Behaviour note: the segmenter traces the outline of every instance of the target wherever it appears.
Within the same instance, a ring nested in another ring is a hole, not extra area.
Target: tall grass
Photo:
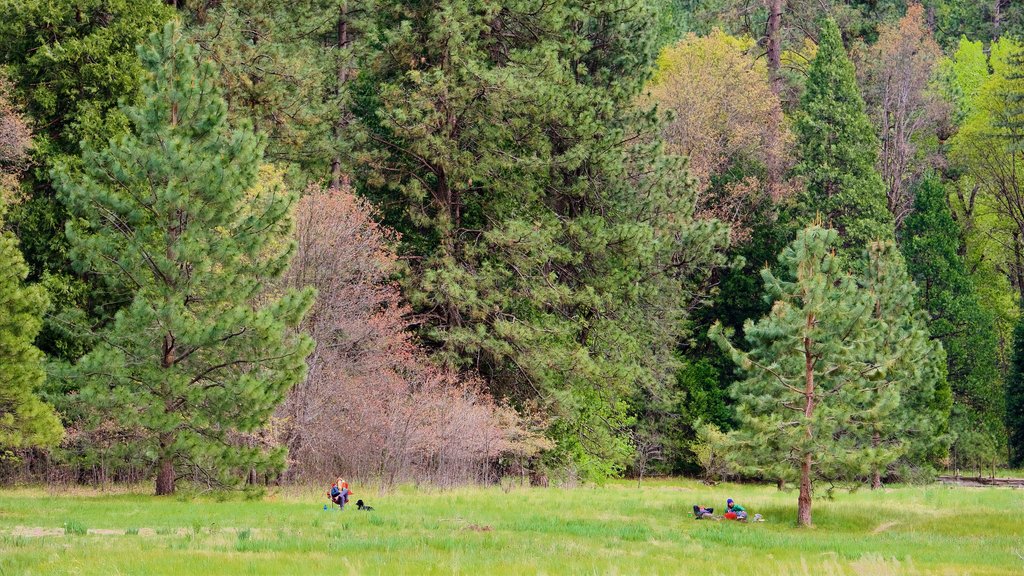
[[[323,511],[321,490],[277,492],[258,502],[208,497],[157,498],[144,494],[103,495],[84,493],[53,500],[41,489],[0,490],[0,574],[194,574],[200,557],[203,574],[365,573],[404,574],[787,574],[948,574],[1003,575],[1024,573],[1024,528],[1024,492],[1010,490],[933,487],[839,493],[835,500],[816,499],[812,530],[794,527],[796,495],[769,487],[728,485],[711,488],[688,481],[654,481],[637,488],[633,482],[572,489],[485,488],[424,492],[407,486],[380,496],[361,486],[360,496],[377,508],[375,512]],[[729,496],[768,518],[764,524],[696,521],[690,516],[693,503],[722,507]],[[48,535],[63,526],[88,537],[69,539]]]

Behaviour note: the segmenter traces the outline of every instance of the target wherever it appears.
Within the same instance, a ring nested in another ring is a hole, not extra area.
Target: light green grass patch
[[[812,530],[794,527],[796,494],[757,485],[707,487],[690,481],[649,481],[637,490],[635,483],[617,482],[601,487],[530,489],[470,488],[447,491],[420,491],[407,486],[383,495],[358,486],[355,491],[377,509],[373,512],[324,510],[321,489],[283,491],[256,501],[222,497],[157,498],[141,493],[84,493],[55,498],[40,489],[0,490],[0,574],[194,574],[198,565],[207,574],[739,574],[789,575],[796,574],[946,574],[1001,575],[1024,574],[1024,491],[933,486],[839,493],[835,500],[816,499]],[[695,521],[690,514],[693,504],[713,505],[720,512],[728,496],[767,518],[765,524]]]

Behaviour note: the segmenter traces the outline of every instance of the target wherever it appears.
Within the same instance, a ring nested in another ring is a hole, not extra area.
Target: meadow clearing
[[[1024,492],[1010,489],[953,488],[942,486],[888,488],[883,491],[837,492],[834,500],[815,499],[813,529],[795,528],[796,494],[765,486],[725,485],[710,487],[687,480],[660,480],[643,483],[614,482],[597,488],[470,488],[442,491],[404,487],[384,494],[354,486],[355,494],[377,508],[372,512],[322,510],[325,500],[316,489],[286,488],[252,501],[236,496],[187,495],[158,498],[139,491],[100,492],[75,489],[63,496],[57,489],[21,488],[0,490],[0,575],[223,574],[744,574],[773,575],[818,574],[867,574],[1014,575],[1024,573]],[[691,506],[697,503],[723,508],[729,496],[768,520],[758,524],[693,520]]]

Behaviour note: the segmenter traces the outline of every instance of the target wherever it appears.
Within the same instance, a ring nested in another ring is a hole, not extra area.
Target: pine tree
[[[795,173],[805,180],[807,188],[802,203],[803,219],[807,222],[820,215],[841,234],[843,249],[850,255],[857,255],[869,241],[894,239],[893,218],[887,207],[886,186],[876,168],[879,143],[858,88],[853,64],[847,56],[836,23],[830,19],[823,24],[817,54],[810,67],[804,94],[794,122],[799,160]]]
[[[766,477],[799,481],[798,525],[810,526],[813,483],[818,478],[840,479],[867,474],[873,466],[892,461],[900,449],[896,442],[872,446],[863,442],[871,421],[856,421],[866,413],[889,414],[898,409],[899,389],[885,381],[886,368],[897,361],[877,345],[880,329],[873,315],[878,296],[861,288],[834,252],[838,232],[814,226],[798,232],[795,240],[779,255],[779,265],[786,273],[778,276],[768,269],[762,271],[766,298],[774,302],[769,314],[755,323],[748,320],[743,329],[749,353],[733,347],[720,323],[713,326],[710,335],[728,352],[747,377],[732,387],[741,427],[731,434],[743,467]]]
[[[39,286],[22,285],[29,271],[21,256],[16,237],[0,227],[0,449],[12,449],[41,446],[56,446],[63,435],[63,429],[53,409],[38,398],[36,392],[45,379],[42,354],[32,343],[40,329],[47,302],[45,291]],[[0,195],[0,226],[5,211],[4,199]],[[0,450],[0,460],[5,456]]]
[[[591,2],[564,0],[543,3],[515,0],[499,5],[459,0],[430,3],[406,1],[380,5],[362,26],[367,38],[354,88],[356,188],[382,204],[388,223],[401,232],[411,264],[403,287],[424,323],[424,333],[449,363],[480,369],[498,395],[541,402],[551,418],[550,434],[559,444],[552,456],[586,474],[600,476],[618,471],[629,458],[629,399],[641,388],[667,386],[674,378],[674,346],[684,327],[686,306],[699,298],[699,283],[721,259],[726,230],[717,223],[693,221],[693,187],[679,159],[663,154],[655,112],[636,103],[652,68],[657,47],[651,4],[646,1]]]
[[[865,403],[864,410],[855,413],[851,420],[864,428],[862,442],[874,449],[886,446],[896,447],[899,455],[903,455],[907,464],[917,467],[928,467],[945,455],[949,444],[944,433],[948,425],[951,396],[946,376],[945,353],[940,342],[932,339],[927,327],[927,313],[918,309],[915,297],[918,289],[909,276],[902,256],[893,242],[875,242],[868,246],[860,279],[861,288],[869,292],[872,302],[872,333],[875,358],[868,363],[879,368],[879,377],[858,402]],[[867,455],[871,462],[871,485],[873,489],[881,487],[881,478],[893,460],[891,452]]]
[[[951,386],[953,404],[949,428],[959,458],[973,459],[971,451],[994,453],[1003,445],[1003,393],[998,364],[998,336],[992,314],[983,307],[960,252],[960,228],[951,216],[944,186],[934,178],[929,178],[917,189],[914,210],[905,222],[900,242],[907,264],[907,269],[920,288],[917,296],[918,306],[929,314],[928,326],[933,338],[941,342],[946,352],[948,380]]]
[[[70,324],[88,325],[107,321],[125,296],[106,292],[101,285],[74,274],[69,258],[69,246],[63,229],[69,215],[48,175],[56,165],[77,166],[84,140],[102,144],[125,132],[128,123],[118,107],[119,100],[135,101],[142,69],[134,48],[171,18],[174,11],[161,0],[16,0],[0,2],[0,63],[8,73],[17,94],[36,129],[31,158],[37,169],[25,172],[23,188],[28,198],[10,211],[10,225],[19,232],[23,254],[30,269],[30,278],[47,286],[51,306],[37,343],[48,356],[74,361],[91,345],[82,330],[65,328]],[[91,317],[81,323],[83,312]]]
[[[185,466],[225,481],[233,470],[267,470],[283,465],[283,452],[239,445],[238,436],[263,426],[290,386],[303,377],[311,340],[293,331],[311,304],[313,293],[289,291],[274,297],[261,296],[262,282],[283,273],[292,252],[290,210],[295,197],[278,186],[255,187],[264,143],[248,129],[231,129],[226,123],[226,106],[214,84],[215,73],[210,65],[197,63],[195,50],[170,23],[138,52],[146,70],[142,87],[144,102],[122,110],[132,123],[131,132],[100,151],[86,146],[81,177],[65,169],[55,175],[75,219],[68,229],[73,259],[82,269],[100,274],[117,287],[129,287],[135,297],[98,336],[101,343],[75,365],[76,376],[84,382],[80,398],[122,426],[138,430],[139,450],[157,467],[156,494],[170,494]]]
[[[333,142],[332,127],[339,113],[338,66],[348,62],[350,47],[338,50],[338,15],[348,3],[355,8],[366,2],[327,0],[311,0],[300,2],[281,2],[277,0],[223,0],[215,3],[179,3],[178,7],[192,23],[187,29],[205,57],[214,62],[220,73],[218,83],[229,105],[229,121],[244,118],[253,123],[253,128],[267,136],[266,159],[290,169],[292,179],[305,182],[323,179],[333,151],[341,142]]]

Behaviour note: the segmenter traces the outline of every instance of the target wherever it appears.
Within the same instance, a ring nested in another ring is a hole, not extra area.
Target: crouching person
[[[746,521],[747,517],[747,513],[744,507],[735,502],[733,499],[729,498],[727,501],[727,510],[724,516],[728,519],[732,519],[742,521]]]

